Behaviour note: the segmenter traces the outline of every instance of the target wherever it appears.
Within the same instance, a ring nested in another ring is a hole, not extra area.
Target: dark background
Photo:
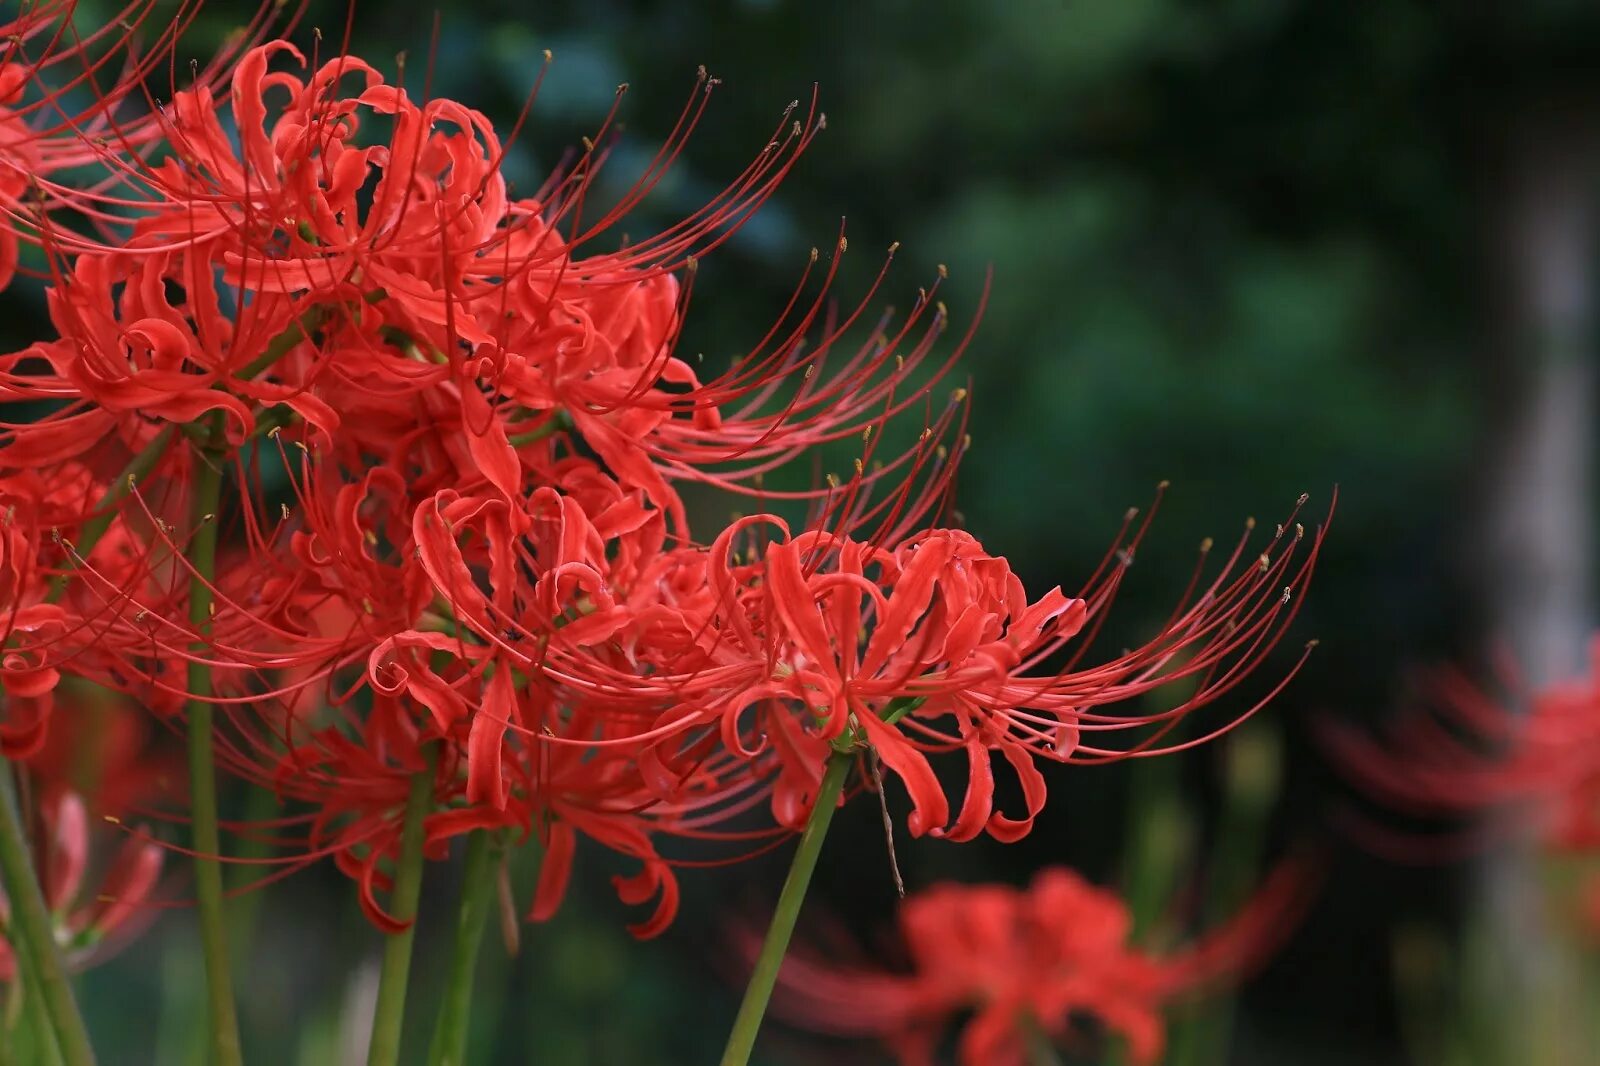
[[[1287,670],[1305,639],[1322,644],[1259,726],[1283,739],[1282,792],[1272,810],[1265,854],[1320,841],[1333,855],[1321,900],[1287,950],[1244,988],[1232,1063],[1407,1062],[1391,964],[1397,928],[1455,929],[1470,877],[1467,868],[1392,869],[1342,841],[1328,817],[1353,801],[1319,756],[1310,727],[1319,714],[1376,721],[1402,700],[1413,668],[1450,658],[1473,668],[1493,638],[1558,670],[1589,621],[1590,302],[1600,16],[1583,2],[1476,5],[1153,0],[1029,2],[483,2],[433,11],[406,0],[358,7],[351,50],[386,70],[402,49],[415,87],[431,51],[433,91],[463,100],[508,129],[549,47],[556,59],[506,169],[527,192],[607,113],[618,81],[630,82],[613,169],[624,179],[668,133],[702,63],[722,82],[679,167],[627,228],[638,234],[695,208],[759,152],[785,104],[818,86],[829,126],[769,208],[702,267],[685,347],[725,356],[755,341],[782,306],[812,244],[828,248],[845,216],[852,248],[840,294],[860,292],[892,240],[903,244],[881,299],[903,306],[948,263],[946,298],[959,324],[971,316],[986,269],[993,268],[993,297],[960,373],[972,379],[975,437],[958,496],[967,524],[1039,590],[1087,578],[1128,506],[1146,504],[1162,478],[1173,483],[1102,650],[1148,633],[1183,583],[1202,536],[1229,543],[1248,514],[1273,522],[1305,491],[1319,517],[1337,484],[1339,508],[1308,606],[1268,670]],[[509,963],[492,937],[478,985],[474,1062],[696,1064],[714,1061],[736,1005],[737,961],[726,944],[730,922],[764,922],[788,857],[783,851],[729,869],[683,870],[684,913],[661,941],[632,943],[608,883],[609,857],[583,851],[570,900],[554,924],[524,927],[520,955]],[[1158,806],[1180,827],[1168,916],[1190,914],[1220,837],[1218,793],[1228,747],[1221,744],[1145,768],[1053,769],[1049,809],[1020,845],[897,840],[900,865],[911,888],[943,878],[1021,882],[1041,864],[1069,862],[1100,882],[1121,882]],[[374,992],[379,935],[361,920],[349,882],[321,867],[268,892],[248,955],[242,1018],[255,1062],[344,1062]],[[200,958],[180,913],[84,982],[87,1006],[110,1063],[198,1061]],[[871,939],[886,931],[895,899],[877,809],[868,797],[840,812],[808,907]],[[766,1064],[881,1062],[874,1049],[814,1039],[772,1023],[757,1056]],[[431,871],[414,995],[432,1004],[454,887],[447,870]],[[249,12],[239,0],[213,0],[184,47],[199,56]],[[294,39],[336,49],[346,9],[318,0]],[[26,290],[12,298],[7,334],[26,335],[43,309]],[[1555,648],[1528,647],[1527,612],[1554,620]],[[1552,379],[1579,410],[1566,421],[1546,417]],[[1507,543],[1505,519],[1533,509],[1538,528]]]

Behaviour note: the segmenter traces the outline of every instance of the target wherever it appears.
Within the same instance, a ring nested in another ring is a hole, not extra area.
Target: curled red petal
[[[535,896],[528,915],[530,921],[540,922],[548,920],[555,914],[564,898],[571,874],[576,842],[576,836],[572,826],[561,822],[550,825],[541,864]]]

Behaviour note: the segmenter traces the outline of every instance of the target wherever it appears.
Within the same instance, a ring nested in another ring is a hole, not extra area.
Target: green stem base
[[[437,747],[435,742],[425,748],[426,768],[412,777],[404,814],[401,843],[389,908],[393,918],[408,923],[404,929],[387,937],[382,964],[377,1003],[368,1055],[368,1066],[394,1066],[398,1064],[417,912],[423,872],[424,819],[432,806]]]
[[[492,902],[496,863],[500,850],[492,833],[480,829],[470,834],[467,844],[456,927],[456,937],[440,1011],[428,1057],[429,1066],[461,1066],[466,1061],[474,979],[479,951]]]
[[[854,758],[854,754],[836,751],[829,758],[810,817],[802,834],[767,933],[745,992],[720,1066],[747,1066],[756,1038],[796,924],[800,909],[818,860],[821,848]]]
[[[41,1001],[54,1040],[67,1066],[92,1066],[95,1060],[84,1022],[76,1004],[54,934],[54,925],[34,872],[15,800],[13,776],[9,762],[0,758],[0,878],[4,884],[11,911],[6,930],[21,970],[26,976],[25,994],[36,993]],[[47,1038],[49,1034],[37,1033],[38,1038]]]

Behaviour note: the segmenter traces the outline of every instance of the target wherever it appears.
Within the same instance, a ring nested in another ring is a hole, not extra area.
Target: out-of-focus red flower
[[[1525,713],[1493,696],[1455,670],[1434,674],[1427,712],[1402,715],[1388,738],[1379,739],[1339,723],[1323,722],[1324,746],[1355,786],[1397,813],[1428,819],[1468,819],[1467,829],[1436,832],[1396,828],[1359,815],[1346,820],[1359,839],[1382,855],[1409,862],[1458,858],[1509,832],[1531,831],[1552,855],[1600,857],[1600,636],[1592,645],[1590,674],[1554,683],[1534,693]],[[1600,932],[1600,877],[1593,877],[1580,890],[1576,908],[1579,920]]]
[[[1114,892],[1094,886],[1065,866],[1042,870],[1026,890],[1004,885],[937,885],[909,897],[900,905],[899,928],[908,966],[897,972],[871,962],[845,966],[802,948],[785,960],[773,1002],[774,1011],[801,1026],[841,1036],[878,1038],[889,1044],[906,1066],[928,1066],[952,1029],[959,1028],[957,1059],[965,1066],[1023,1066],[1032,1041],[1065,1042],[1084,1039],[1083,1022],[1124,1042],[1133,1063],[1157,1062],[1165,1040],[1164,1009],[1176,1000],[1205,991],[1262,962],[1290,930],[1309,895],[1310,867],[1292,860],[1279,868],[1233,919],[1184,949],[1158,955],[1130,943],[1132,923],[1127,906]]]
[[[1389,739],[1381,740],[1337,723],[1326,723],[1323,734],[1330,752],[1354,783],[1382,802],[1405,813],[1422,816],[1465,817],[1492,813],[1529,822],[1551,849],[1567,852],[1600,851],[1600,669],[1592,668],[1588,676],[1555,683],[1534,694],[1525,714],[1501,702],[1454,670],[1438,673],[1431,688],[1430,713],[1402,716]],[[1600,641],[1591,647],[1596,666],[1600,668]]]
[[[47,795],[40,808],[45,835],[40,867],[45,900],[54,916],[55,932],[69,965],[79,969],[104,959],[139,931],[153,913],[146,905],[158,882],[164,855],[163,848],[142,835],[127,836],[107,827],[92,829],[84,801],[72,791]],[[15,959],[9,946],[0,935],[0,982],[15,975]],[[91,876],[91,864],[97,861],[104,866]],[[114,848],[104,846],[108,841],[118,841]],[[0,909],[6,902],[0,892]]]
[[[58,707],[44,743],[18,765],[18,775],[25,778],[37,835],[34,863],[67,963],[77,970],[99,963],[138,935],[159,913],[153,902],[167,849],[137,825],[157,806],[181,793],[178,768],[171,754],[152,742],[152,720],[143,711],[104,692],[92,692],[80,682],[58,694]],[[0,936],[0,982],[15,974],[15,959]],[[0,891],[0,913],[6,904]]]
[[[37,792],[46,798],[70,792],[79,797],[92,817],[136,817],[182,799],[185,779],[175,746],[162,744],[154,720],[145,710],[107,692],[79,684],[59,696],[60,705],[41,748],[21,762]]]

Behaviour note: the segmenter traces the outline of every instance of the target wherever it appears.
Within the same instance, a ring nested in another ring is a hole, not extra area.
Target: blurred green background
[[[414,86],[431,48],[433,91],[469,102],[508,129],[549,48],[556,59],[506,169],[527,192],[608,112],[617,82],[629,81],[614,169],[625,178],[667,135],[702,63],[722,82],[681,163],[628,227],[635,234],[696,208],[758,153],[786,103],[818,85],[829,126],[764,213],[702,267],[685,346],[714,355],[747,347],[781,308],[812,244],[828,247],[846,216],[852,248],[840,294],[860,292],[893,240],[903,244],[881,298],[904,307],[948,263],[947,302],[962,323],[992,266],[993,296],[963,367],[976,403],[958,502],[969,526],[1038,590],[1087,578],[1129,505],[1145,505],[1162,478],[1174,483],[1102,647],[1149,632],[1181,585],[1203,536],[1228,544],[1248,514],[1273,522],[1305,491],[1319,517],[1337,484],[1339,509],[1311,599],[1275,664],[1285,670],[1304,639],[1322,644],[1263,724],[1283,741],[1282,793],[1267,819],[1263,855],[1319,840],[1334,852],[1327,889],[1293,943],[1243,990],[1227,1063],[1443,1062],[1401,1039],[1409,1024],[1388,969],[1396,930],[1422,923],[1449,932],[1473,881],[1471,868],[1391,869],[1341,841],[1327,817],[1350,801],[1311,739],[1317,714],[1376,721],[1405,693],[1408,670],[1449,657],[1470,665],[1497,638],[1549,671],[1571,658],[1589,609],[1593,220],[1600,93],[1600,13],[1590,4],[1309,3],[1292,0],[1061,0],[989,4],[948,0],[478,3],[433,10],[408,0],[366,0],[353,12],[353,51],[385,69],[405,49]],[[786,850],[730,869],[683,870],[684,914],[661,941],[630,942],[605,854],[582,852],[572,897],[554,924],[526,928],[515,960],[491,942],[478,985],[473,1062],[663,1066],[714,1062],[735,1008],[738,961],[726,946],[729,923],[764,921],[787,860]],[[1020,845],[898,840],[899,863],[911,888],[943,878],[1023,881],[1039,864],[1068,861],[1104,883],[1135,877],[1163,915],[1190,915],[1239,819],[1224,801],[1227,745],[1140,768],[1054,769],[1047,813]],[[337,1063],[352,1055],[341,1022],[373,995],[379,944],[339,874],[319,867],[267,892],[248,959],[242,1017],[254,1062]],[[199,963],[190,926],[179,913],[84,981],[86,1006],[110,1064],[199,1061]],[[895,899],[877,810],[869,799],[841,811],[809,905],[870,940],[885,933]],[[887,1062],[873,1047],[821,1040],[772,1024],[757,1055],[767,1066]],[[432,1004],[454,890],[447,870],[430,871],[414,994]],[[212,0],[184,49],[201,57],[249,12],[241,0]],[[294,39],[336,47],[346,8],[317,0]],[[37,300],[5,325],[14,336],[36,328]]]

